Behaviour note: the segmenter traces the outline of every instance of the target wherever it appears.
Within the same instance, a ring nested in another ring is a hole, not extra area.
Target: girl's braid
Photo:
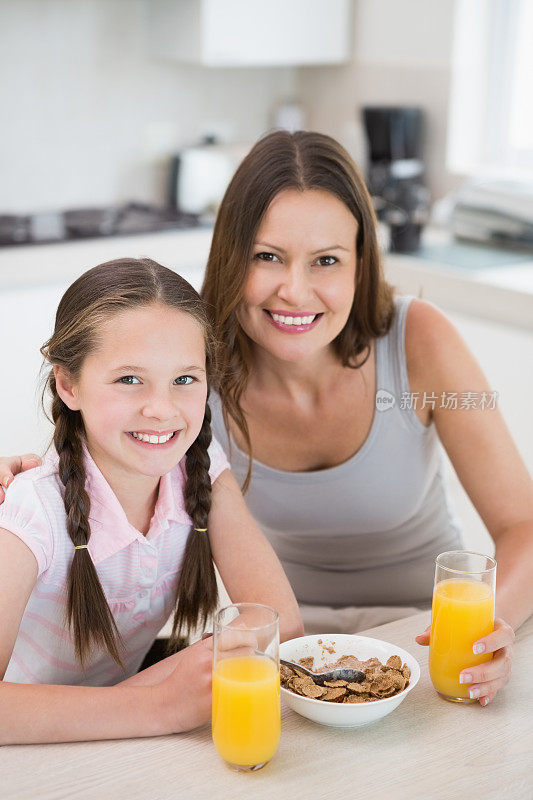
[[[119,645],[122,641],[89,552],[85,549],[75,549],[68,576],[67,621],[74,635],[75,653],[82,666],[90,651],[92,644],[107,649],[118,665],[123,666],[119,653]],[[58,396],[54,377],[50,377],[50,386],[53,396],[51,412],[55,426],[54,444],[59,457],[59,476],[64,486],[63,500],[67,517],[67,531],[74,545],[87,545],[91,534],[89,522],[90,500],[85,488],[85,470],[83,460],[83,447],[84,431],[80,413],[69,409]]]
[[[211,505],[211,481],[209,473],[210,461],[208,449],[212,439],[210,406],[207,402],[201,432],[186,453],[186,470],[187,478],[184,493],[186,511],[192,519],[192,527],[187,540],[177,594],[177,605],[169,648],[176,647],[182,633],[189,633],[199,621],[203,626],[216,607],[218,596],[218,591],[208,532],[199,532],[193,528],[208,529],[208,518]]]

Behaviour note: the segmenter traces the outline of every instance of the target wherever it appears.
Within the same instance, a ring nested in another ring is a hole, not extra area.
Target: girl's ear
[[[76,385],[67,370],[60,366],[54,365],[53,370],[56,383],[56,390],[60,398],[70,410],[80,410]]]

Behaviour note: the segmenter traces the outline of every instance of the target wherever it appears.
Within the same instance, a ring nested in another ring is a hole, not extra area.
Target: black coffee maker
[[[363,121],[368,142],[368,166],[367,183],[379,219],[387,223],[390,230],[390,251],[395,252],[413,252],[419,248],[421,231],[429,215],[429,193],[425,185],[422,155],[424,120],[423,110],[416,107],[385,107],[369,106],[362,109]]]

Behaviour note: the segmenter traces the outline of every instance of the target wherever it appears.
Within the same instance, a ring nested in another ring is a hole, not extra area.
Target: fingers
[[[510,625],[501,619],[495,619],[494,631],[486,636],[476,640],[473,645],[473,653],[478,654],[494,652],[513,643],[515,636],[514,631]]]
[[[503,684],[498,681],[492,681],[470,687],[468,693],[469,699],[478,699],[482,706],[488,705],[495,696],[499,689],[503,688]]]
[[[245,651],[251,654],[258,646],[258,642],[256,633],[252,631],[244,629],[231,629],[227,628],[218,635],[217,643],[219,652],[224,651]],[[238,652],[239,655],[245,654],[242,652]]]
[[[13,458],[0,458],[0,484],[5,488],[7,488],[14,478],[14,474],[20,471],[20,461],[18,465],[15,463]]]
[[[459,678],[460,683],[470,684],[467,695],[472,699],[479,699],[482,705],[488,705],[492,700],[499,689],[506,685],[510,678],[513,658],[513,650],[511,645],[497,651],[493,659],[480,665],[468,668],[462,671]]]
[[[0,459],[0,504],[4,501],[5,497],[4,489],[7,489],[10,484],[13,480],[15,475],[23,471],[39,466],[43,462],[38,455],[31,453],[20,456],[4,457]]]
[[[478,665],[466,668],[460,673],[459,679],[460,683],[485,683],[496,679],[505,677],[508,679],[511,671],[513,658],[513,652],[512,647],[505,647],[498,651],[491,660]]]
[[[21,471],[25,471],[36,467],[42,465],[42,459],[37,455],[33,453],[28,453],[20,456]]]
[[[485,706],[489,704],[494,699],[495,695],[496,694],[491,694],[493,695],[488,695],[480,698],[479,702],[481,706]]]
[[[415,641],[419,644],[424,646],[428,646],[430,642],[430,626],[428,626],[424,632],[420,634],[415,637]]]

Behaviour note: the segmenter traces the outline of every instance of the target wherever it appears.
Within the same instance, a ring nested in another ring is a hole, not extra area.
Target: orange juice
[[[493,631],[494,625],[494,596],[491,586],[478,581],[460,580],[453,579],[438,582],[434,587],[429,655],[429,669],[432,682],[437,692],[452,699],[468,699],[468,684],[459,684],[459,673],[464,669],[492,659],[492,654],[474,655],[472,648],[475,641]]]
[[[249,656],[222,659],[215,665],[212,688],[213,698],[212,725],[213,739],[218,752],[226,762],[239,766],[253,766],[263,764],[271,759],[277,748],[280,736],[280,688],[279,671],[276,664],[266,657]]]

